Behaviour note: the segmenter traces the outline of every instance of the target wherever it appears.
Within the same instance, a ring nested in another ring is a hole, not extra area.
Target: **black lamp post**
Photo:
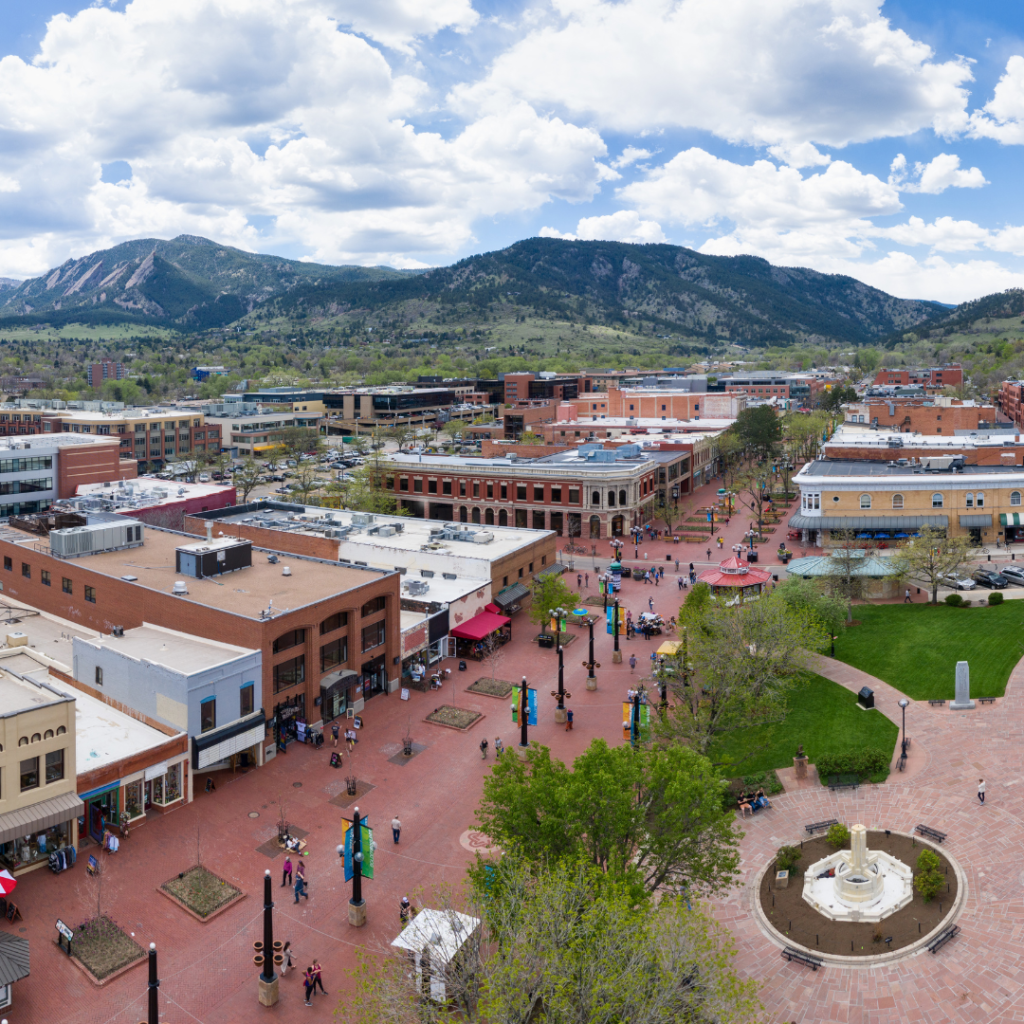
[[[563,650],[560,639],[561,633],[561,621],[567,614],[565,609],[559,607],[552,610],[551,614],[554,616],[556,625],[556,638],[558,658],[558,676],[557,705],[555,717],[556,723],[562,724],[565,720],[565,702]]]
[[[898,702],[902,710],[902,722],[903,738],[901,746],[902,755],[905,759],[907,751],[906,724],[906,709],[909,703],[909,699],[903,698]]]
[[[149,964],[148,1000],[148,1024],[159,1024],[158,995],[159,981],[157,975],[157,955],[155,943],[150,943],[148,958]]]
[[[362,896],[362,867],[363,857],[361,839],[361,819],[358,807],[354,807],[353,812],[352,827],[353,831],[352,838],[353,881],[352,896],[349,902],[348,916],[350,925],[357,927],[365,925],[366,919],[366,908],[365,901]],[[339,845],[335,848],[339,858],[344,858],[344,846]]]
[[[597,682],[594,669],[601,666],[595,661],[594,652],[594,617],[588,618],[589,638],[589,659],[583,662],[583,667],[587,668],[588,672],[586,683],[587,690],[592,691],[597,690]]]
[[[275,972],[274,956],[275,952],[273,936],[273,903],[271,871],[267,869],[264,876],[264,902],[263,939],[261,955],[262,961],[262,969],[258,979],[258,1001],[264,1006],[274,1006],[278,1000],[278,978]],[[156,1000],[155,990],[152,986],[155,975],[155,952],[151,952],[150,963],[150,1005],[151,1021],[156,1019],[154,1015]]]
[[[619,602],[617,598],[614,603],[613,622],[613,638],[614,642],[613,651],[613,662],[617,663],[621,663],[621,655],[619,643]]]
[[[520,709],[519,713],[520,717],[521,733],[520,745],[523,749],[528,748],[528,721],[529,709],[527,679],[525,675],[522,678],[521,690]]]
[[[633,717],[631,733],[631,742],[635,748],[639,743],[639,728],[640,706],[640,691],[642,687],[638,687],[634,693],[633,702]]]

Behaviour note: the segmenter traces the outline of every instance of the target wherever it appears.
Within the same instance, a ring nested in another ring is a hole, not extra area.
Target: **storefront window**
[[[180,799],[181,793],[181,763],[169,767],[164,780],[164,797],[163,802],[168,804]]]
[[[65,848],[69,844],[71,832],[70,822],[65,822],[51,827],[41,832],[31,834],[0,845],[0,862],[10,870],[16,870],[48,858],[50,854],[56,850]]]
[[[124,788],[124,806],[129,818],[136,818],[142,816],[144,812],[143,807],[143,783],[141,779],[136,781],[126,784]]]

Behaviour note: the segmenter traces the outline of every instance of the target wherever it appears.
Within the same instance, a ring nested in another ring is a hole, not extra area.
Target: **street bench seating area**
[[[917,824],[914,829],[925,837],[933,839],[941,844],[947,836],[947,834],[924,824]]]
[[[828,784],[830,791],[835,791],[845,789],[855,789],[859,787],[860,781],[859,776],[855,774],[837,774],[828,777]]]
[[[941,699],[929,699],[928,703],[933,706],[945,706],[947,700]]]
[[[809,835],[813,835],[816,831],[824,831],[834,825],[839,824],[838,820],[834,819],[830,819],[828,820],[805,825],[805,830]]]
[[[823,964],[823,960],[803,951],[797,950],[787,946],[781,951],[781,955],[790,962],[797,961],[811,967],[816,972]]]
[[[956,936],[961,930],[959,925],[954,925],[944,931],[928,944],[927,949],[934,954],[947,942]]]
[[[978,699],[980,704],[994,704],[996,698],[992,697],[980,697]]]

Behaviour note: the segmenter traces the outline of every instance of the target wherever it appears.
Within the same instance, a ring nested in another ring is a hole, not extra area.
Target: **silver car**
[[[1024,586],[1024,567],[1017,565],[1011,565],[1000,568],[998,572],[1002,575],[1012,584],[1019,586]]]
[[[976,582],[969,577],[956,573],[950,573],[939,578],[942,585],[955,590],[971,590],[976,589]]]

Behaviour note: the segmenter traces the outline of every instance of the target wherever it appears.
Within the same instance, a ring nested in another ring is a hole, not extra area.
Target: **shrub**
[[[836,824],[829,828],[826,839],[828,843],[836,849],[840,849],[849,841],[850,837],[849,829],[844,824]]]
[[[1004,600],[1004,595],[999,592],[993,592],[988,597],[988,605],[992,606],[1002,604]]]
[[[819,756],[815,761],[819,777],[823,784],[827,784],[828,777],[832,775],[855,774],[862,778],[866,778],[888,769],[892,754],[879,748],[862,748],[864,749],[838,754],[827,754]]]
[[[802,851],[799,847],[793,846],[782,846],[777,850],[776,860],[777,870],[785,870],[794,875],[798,873],[797,862],[802,858]]]
[[[939,857],[931,850],[923,849],[918,858],[917,867],[914,884],[925,902],[930,902],[940,890],[945,881],[944,876],[939,872],[940,862]]]
[[[775,795],[784,792],[784,788],[773,769],[760,774],[744,776],[742,780],[744,788],[748,791],[754,791],[763,788],[768,795]]]
[[[972,605],[972,601],[968,599],[963,599],[960,607],[967,608]]]
[[[953,607],[958,607],[964,605],[964,600],[960,594],[955,592],[946,596],[945,601],[946,604]]]

